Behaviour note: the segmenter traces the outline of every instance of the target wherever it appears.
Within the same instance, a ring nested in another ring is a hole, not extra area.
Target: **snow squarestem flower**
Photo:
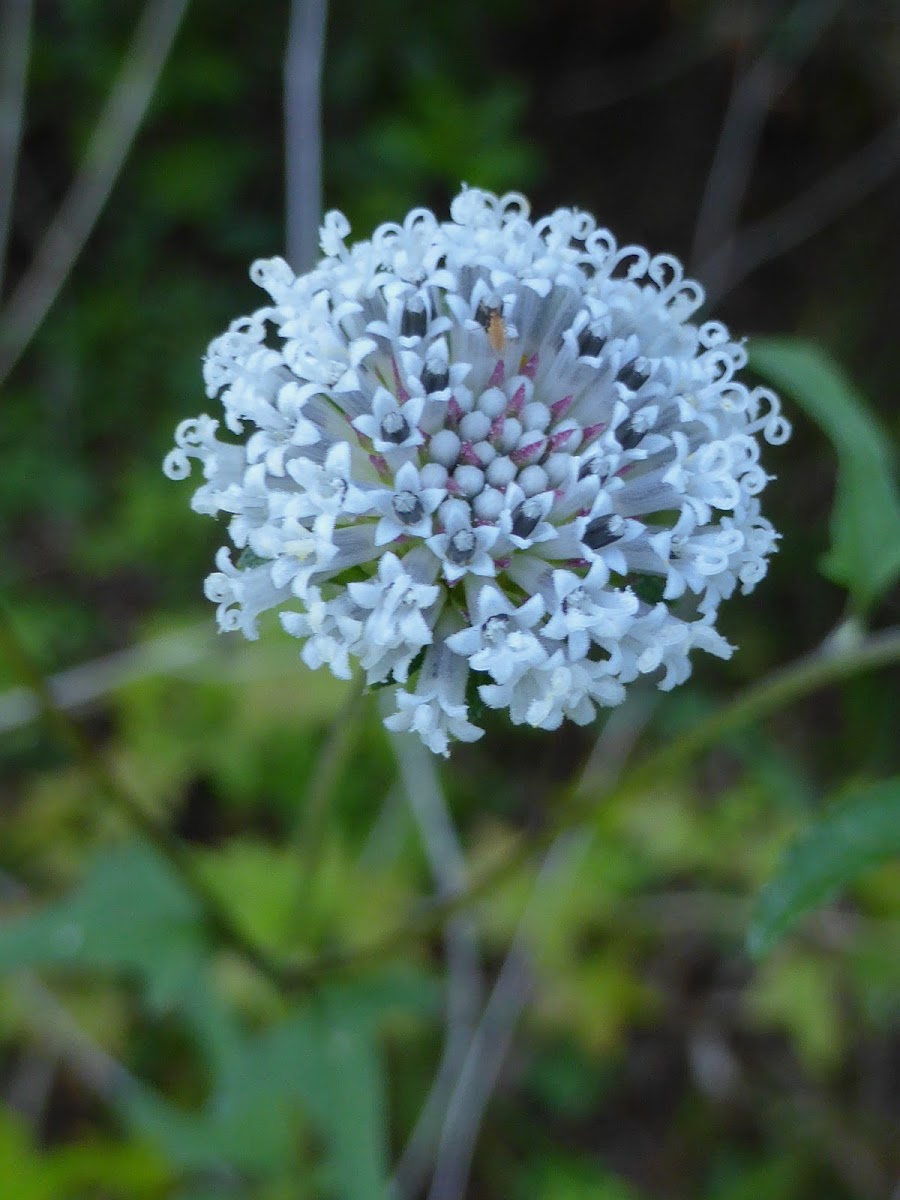
[[[173,479],[185,478],[199,458],[205,479],[192,498],[196,512],[228,515],[231,546],[222,547],[205,586],[223,628],[256,637],[259,614],[277,608],[284,630],[301,640],[303,662],[349,678],[355,659],[369,684],[392,684],[396,709],[385,721],[394,730],[414,730],[435,753],[482,735],[465,702],[472,679],[485,706],[506,710],[513,722],[554,730],[565,718],[587,724],[599,707],[620,704],[629,681],[650,674],[667,690],[688,678],[694,648],[727,658],[733,650],[714,627],[720,602],[739,588],[748,593],[763,577],[779,536],[760,511],[759,495],[769,478],[760,463],[760,439],[781,444],[790,434],[773,392],[737,380],[747,354],[720,322],[691,323],[704,295],[673,257],[618,243],[587,214],[565,208],[532,222],[525,198],[464,188],[443,223],[425,208],[377,229],[370,240],[348,245],[349,224],[340,212],[326,215],[321,233],[322,261],[298,278],[281,258],[256,262],[250,273],[272,301],[213,341],[203,367],[209,397],[221,400],[225,424],[207,414],[181,423],[163,469]]]

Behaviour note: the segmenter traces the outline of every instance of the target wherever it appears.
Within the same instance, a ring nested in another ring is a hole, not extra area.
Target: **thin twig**
[[[16,982],[30,1020],[43,1030],[59,1056],[91,1090],[107,1102],[119,1099],[126,1093],[134,1094],[142,1090],[143,1086],[126,1068],[90,1039],[77,1025],[74,1019],[64,1007],[38,979],[32,971],[26,969],[16,972]],[[7,898],[20,902],[30,899],[28,890],[16,879],[3,870],[0,874],[0,888]]]
[[[636,765],[604,797],[608,803],[642,792],[684,769],[694,758],[740,728],[762,719],[818,690],[841,683],[867,671],[884,668],[900,662],[900,628],[891,628],[871,636],[845,653],[808,655],[769,675],[698,724],[693,729]],[[394,952],[440,926],[448,916],[474,903],[552,843],[559,834],[589,818],[598,801],[594,772],[588,770],[554,806],[559,815],[551,826],[537,835],[520,838],[511,849],[504,852],[456,897],[424,902],[399,925],[369,943],[324,954],[282,970],[286,983],[301,990],[326,976],[355,971],[364,965],[390,957]]]
[[[686,37],[680,34],[655,45],[649,50],[618,59],[614,66],[598,68],[594,66],[569,74],[550,97],[550,104],[555,114],[568,117],[597,112],[617,105],[672,82],[712,56],[714,47],[706,39],[693,34]]]
[[[193,630],[164,635],[54,674],[47,681],[56,705],[65,710],[74,710],[92,704],[113,692],[143,678],[177,673],[200,662],[209,655],[213,635],[209,623],[205,622]],[[28,687],[20,686],[0,693],[0,734],[22,727],[39,718],[42,710],[39,697]]]
[[[708,260],[714,251],[719,251],[725,264],[752,171],[764,125],[772,105],[789,84],[798,65],[809,52],[840,6],[841,0],[798,0],[790,12],[778,19],[782,29],[804,27],[804,38],[795,37],[789,50],[768,44],[745,71],[738,74],[727,105],[699,209],[691,256],[692,270],[700,260]],[[716,292],[720,281],[714,276],[707,276],[710,290]]]
[[[368,944],[325,953],[296,964],[276,962],[235,924],[228,909],[209,890],[187,849],[143,807],[142,803],[115,778],[105,762],[67,713],[58,706],[48,685],[0,605],[0,647],[19,676],[40,699],[45,718],[109,801],[165,856],[200,903],[212,932],[283,992],[295,994],[312,987],[325,977],[355,971],[363,966],[381,960],[445,922],[449,916],[471,904],[553,842],[559,834],[588,818],[596,802],[595,776],[589,770],[560,799],[557,819],[550,828],[531,838],[523,838],[456,896],[425,903],[401,924]],[[890,628],[833,654],[813,653],[764,678],[708,718],[625,774],[606,798],[618,800],[642,792],[683,769],[694,758],[742,726],[757,721],[815,691],[900,661],[900,628]]]
[[[103,757],[65,710],[59,706],[48,683],[18,634],[15,624],[4,605],[0,604],[0,650],[18,676],[38,698],[47,723],[70,752],[101,795],[165,858],[198,903],[212,934],[239,953],[262,975],[278,987],[284,982],[279,968],[257,944],[236,924],[227,908],[209,888],[189,851],[114,774]]]
[[[92,1040],[81,1030],[72,1016],[30,970],[19,970],[16,976],[17,986],[30,1021],[42,1030],[43,1035],[65,1063],[91,1091],[110,1104],[143,1092],[143,1085],[120,1063]]]
[[[22,131],[26,77],[29,58],[32,20],[33,0],[1,0],[0,5],[0,297],[2,297],[12,208]]]
[[[49,1098],[56,1078],[59,1065],[57,1054],[25,1046],[5,1088],[5,1104],[8,1110],[15,1113],[29,1125],[36,1135],[40,1135]]]
[[[88,145],[84,161],[32,263],[0,314],[0,386],[6,380],[52,306],[106,203],[148,107],[186,7],[187,0],[150,0],[142,15],[122,65]]]
[[[426,1177],[450,1098],[456,1085],[475,1030],[482,997],[481,965],[474,924],[465,913],[448,918],[444,932],[447,972],[446,1032],[440,1063],[425,1102],[397,1166],[392,1185],[397,1196],[415,1196]],[[417,737],[407,734],[393,734],[391,739],[404,788],[420,831],[439,896],[448,899],[460,894],[467,884],[466,861],[440,783],[434,758]]]
[[[293,840],[302,858],[302,878],[306,883],[310,879],[326,828],[329,801],[358,731],[358,722],[362,699],[365,693],[364,679],[360,675],[350,686],[350,690],[343,707],[333,718],[331,728],[326,734],[302,808],[294,828]]]
[[[477,1136],[487,1104],[508,1053],[518,1021],[532,991],[532,981],[527,942],[529,927],[548,889],[560,886],[560,878],[571,878],[575,868],[574,859],[586,850],[591,836],[582,830],[569,830],[557,838],[547,853],[536,878],[532,893],[485,1009],[464,1059],[448,1108],[428,1200],[461,1200],[465,1195]]]
[[[360,673],[353,682],[344,706],[333,718],[331,729],[327,732],[297,819],[294,824],[292,840],[300,859],[297,898],[298,911],[304,913],[309,910],[314,896],[317,879],[316,871],[329,828],[330,801],[336,784],[359,731],[359,717],[365,689],[364,678]]]
[[[739,230],[729,247],[720,248],[697,267],[697,274],[704,282],[708,303],[715,302],[763,264],[783,254],[817,233],[864,199],[893,175],[900,166],[900,120],[896,120],[865,146],[849,157],[835,169],[783,206],[764,218]]]
[[[292,0],[284,70],[284,97],[286,193],[286,255],[296,271],[303,272],[312,267],[317,257],[319,229],[322,207],[321,86],[327,11],[327,0]]]
[[[591,840],[591,831],[576,829],[561,833],[547,851],[487,1006],[458,1075],[440,1143],[430,1200],[457,1200],[464,1195],[480,1123],[530,990],[526,941],[535,917],[540,911],[548,890],[572,881]],[[605,789],[613,786],[646,726],[655,706],[655,698],[637,690],[624,706],[610,713],[597,739],[586,769]]]

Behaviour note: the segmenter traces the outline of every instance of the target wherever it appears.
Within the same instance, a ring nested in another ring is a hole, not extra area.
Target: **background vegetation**
[[[246,265],[284,246],[282,71],[290,5],[189,2],[129,156],[47,316],[13,366],[12,349],[40,282],[41,245],[74,180],[99,161],[94,126],[141,22],[180,5],[51,0],[34,4],[23,130],[0,315],[2,590],[11,625],[85,735],[71,750],[40,715],[13,640],[0,655],[0,972],[0,1194],[13,1200],[269,1200],[379,1197],[397,1164],[397,1196],[418,1195],[437,1162],[434,1200],[463,1195],[484,1200],[896,1200],[900,1193],[900,871],[895,860],[857,871],[899,847],[896,772],[896,677],[860,672],[733,728],[634,780],[625,764],[706,726],[745,685],[824,642],[852,654],[864,631],[896,624],[900,521],[888,447],[897,431],[900,99],[900,17],[890,0],[783,4],[732,0],[564,0],[559,4],[334,0],[329,13],[323,89],[325,203],[346,210],[358,235],[422,202],[443,211],[460,183],[528,191],[538,211],[569,203],[592,210],[623,239],[677,252],[710,284],[716,314],[757,339],[756,369],[783,386],[796,437],[766,460],[779,477],[766,498],[783,547],[759,593],[725,607],[722,631],[742,648],[731,663],[700,663],[691,683],[668,697],[640,693],[599,733],[576,820],[545,854],[598,730],[532,736],[500,724],[437,776],[427,756],[388,741],[372,700],[303,667],[275,628],[254,646],[216,637],[200,584],[220,534],[159,471],[176,421],[203,408],[198,358],[226,321],[258,303]],[[452,895],[500,860],[513,864],[475,901],[442,923],[416,898]],[[146,835],[174,834],[185,872],[220,906],[212,917]],[[422,798],[443,787],[469,859],[457,860],[457,843]],[[352,954],[412,921],[412,934],[369,962]],[[16,0],[0,5],[10,75]],[[778,941],[800,907],[830,899]],[[125,809],[136,796],[144,837]],[[279,967],[315,959],[316,974]],[[262,948],[254,966],[239,943]]]

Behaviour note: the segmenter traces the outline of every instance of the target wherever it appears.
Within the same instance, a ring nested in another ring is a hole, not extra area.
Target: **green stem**
[[[305,799],[305,803],[293,830],[292,839],[300,859],[300,867],[297,906],[301,918],[305,918],[315,898],[316,870],[329,829],[330,800],[341,772],[353,747],[359,728],[359,721],[365,689],[364,676],[361,674],[354,679],[346,702],[334,719],[331,730],[326,734]]]
[[[272,983],[281,986],[283,971],[263,950],[236,925],[228,910],[209,889],[189,851],[168,828],[149,813],[138,798],[118,780],[104,759],[78,725],[56,701],[49,684],[18,632],[5,604],[0,603],[0,649],[20,679],[36,696],[49,727],[68,748],[86,775],[108,801],[168,862],[198,903],[209,928],[221,943],[231,946]]]
[[[613,791],[615,797],[635,794],[680,771],[699,754],[722,741],[728,734],[768,716],[811,693],[870,670],[878,669],[900,661],[900,628],[893,628],[869,636],[847,650],[836,653],[815,652],[770,674],[748,688],[735,699],[630,770]],[[587,779],[577,787],[575,799],[590,791],[591,780]],[[586,815],[581,809],[575,819]]]
[[[324,739],[302,809],[293,831],[293,841],[302,859],[305,874],[313,869],[327,827],[328,804],[339,776],[351,751],[356,733],[362,698],[366,694],[364,678],[361,674],[352,682],[344,705],[335,717],[331,729]]]
[[[774,672],[675,741],[626,772],[604,797],[609,803],[638,794],[681,771],[691,760],[733,731],[765,717],[811,693],[868,671],[900,662],[900,629],[892,629],[873,635],[848,651],[830,656],[817,652]],[[592,774],[576,780],[553,807],[560,814],[549,827],[535,835],[520,838],[514,846],[484,870],[464,891],[445,899],[423,903],[408,919],[377,939],[355,948],[327,953],[283,970],[283,982],[294,989],[309,988],[325,976],[348,972],[390,956],[396,950],[440,926],[451,915],[482,898],[567,830],[590,818],[597,801]]]
[[[0,647],[24,683],[34,692],[51,727],[107,798],[173,867],[198,902],[210,928],[224,945],[229,945],[283,993],[298,993],[314,987],[321,979],[383,960],[401,947],[440,926],[450,915],[477,901],[566,831],[590,818],[596,807],[596,776],[588,773],[565,790],[554,809],[560,814],[552,824],[535,835],[524,836],[465,889],[453,897],[421,904],[402,924],[363,946],[325,953],[298,964],[282,964],[274,960],[236,925],[229,911],[209,889],[188,850],[112,775],[106,762],[68,714],[56,703],[49,685],[20,638],[4,606],[0,605]],[[900,661],[900,628],[873,635],[847,650],[832,655],[816,652],[770,675],[690,731],[628,771],[605,796],[611,801],[637,794],[682,770],[691,760],[735,730],[760,719],[813,692],[859,674]]]

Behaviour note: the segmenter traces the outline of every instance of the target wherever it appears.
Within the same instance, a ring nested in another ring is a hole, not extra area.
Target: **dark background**
[[[130,156],[59,297],[0,393],[0,580],[19,629],[47,673],[85,664],[99,696],[83,714],[89,734],[227,880],[240,879],[255,920],[293,948],[365,932],[401,913],[404,895],[431,886],[412,832],[401,824],[385,851],[377,819],[393,777],[390,749],[371,711],[355,711],[332,788],[327,881],[308,929],[271,880],[290,874],[320,746],[346,718],[339,684],[300,674],[275,630],[253,651],[214,644],[200,584],[222,533],[188,509],[188,490],[164,480],[159,467],[177,421],[206,408],[198,363],[208,341],[233,317],[263,302],[246,275],[251,259],[284,251],[282,76],[288,5],[192,2]],[[889,0],[794,4],[644,0],[520,5],[509,0],[336,0],[329,14],[324,76],[324,202],[347,212],[357,237],[423,203],[443,214],[460,183],[528,193],[536,215],[562,204],[588,208],[620,238],[678,254],[712,288],[711,311],[739,335],[796,334],[819,343],[847,370],[888,429],[897,433],[900,171],[900,12]],[[696,774],[610,813],[605,835],[536,939],[534,1000],[481,1133],[470,1196],[487,1199],[851,1200],[900,1197],[900,1037],[897,1026],[900,873],[882,867],[760,968],[741,954],[744,905],[769,874],[785,841],[842,781],[872,779],[895,765],[896,691],[874,676],[811,700],[711,755]],[[689,726],[744,682],[818,644],[841,617],[846,597],[816,569],[826,544],[836,458],[823,436],[787,401],[796,436],[766,457],[778,480],[766,494],[766,511],[785,538],[759,592],[725,606],[722,631],[743,648],[730,664],[700,664],[694,681],[654,709],[646,740]],[[70,185],[141,10],[135,3],[38,2],[4,296],[8,317],[48,224]],[[29,1129],[5,1190],[63,1147],[94,1145],[106,1179],[34,1196],[199,1196],[178,1166],[120,1120],[52,1036],[6,984],[0,995],[2,1130]],[[84,858],[121,831],[59,749],[6,697],[0,851],[6,887],[51,896],[80,874]],[[549,781],[570,776],[589,743],[581,730],[546,739],[499,727],[478,746],[457,751],[446,786],[475,859],[515,831],[545,821]],[[53,982],[94,1042],[184,1105],[203,1093],[197,1047],[178,1022],[148,1014],[137,991],[100,972]],[[426,1089],[439,1047],[439,1018],[418,1013],[385,1033],[391,1146],[399,1152]],[[318,1160],[315,1140],[304,1134],[296,1161],[215,1194],[270,1200],[322,1192],[303,1164]],[[499,962],[516,909],[504,892],[484,919],[488,968]],[[101,682],[106,657],[134,644],[151,648],[113,688]],[[266,1006],[226,971],[222,990],[257,1021]],[[438,939],[413,957],[426,976],[442,978]],[[871,615],[874,626],[897,621],[896,596]],[[176,668],[159,666],[174,638],[186,649]]]

